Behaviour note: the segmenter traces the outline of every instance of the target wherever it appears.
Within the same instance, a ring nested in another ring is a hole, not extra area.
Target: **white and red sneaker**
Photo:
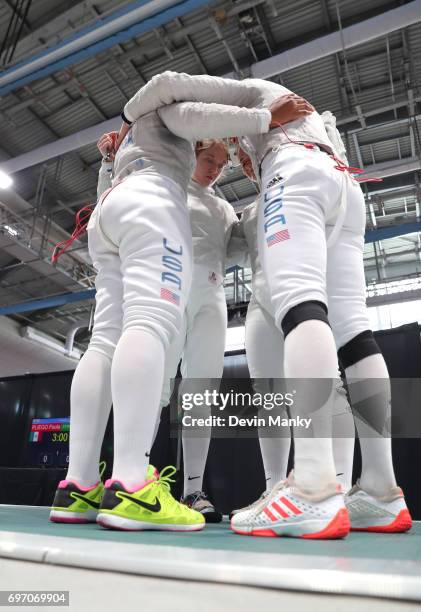
[[[412,519],[406,504],[402,490],[398,487],[393,487],[386,496],[376,497],[363,490],[358,483],[345,495],[345,504],[348,510],[351,522],[351,531],[363,531],[383,533],[401,533],[410,530],[412,526]]]
[[[229,517],[231,519],[236,514],[247,511],[251,510],[261,503],[264,498],[268,497],[269,493],[270,495],[270,490],[267,490],[263,492],[259,498],[247,506],[237,509],[232,510]]]
[[[309,539],[334,539],[346,537],[350,530],[350,523],[347,510],[345,506],[341,487],[335,483],[315,494],[300,490],[294,483],[292,475],[286,481],[282,481],[273,488],[270,495],[261,500],[260,504],[254,506],[254,508],[237,513],[231,518],[231,527],[234,532],[243,535],[268,536],[284,536]]]

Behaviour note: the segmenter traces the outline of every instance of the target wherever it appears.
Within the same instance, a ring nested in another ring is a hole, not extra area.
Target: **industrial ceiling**
[[[332,110],[347,147],[350,164],[364,169],[367,176],[383,177],[383,182],[363,184],[367,207],[367,225],[372,241],[365,246],[366,282],[376,284],[408,278],[417,279],[421,272],[420,214],[421,126],[421,1],[341,0],[183,0],[127,1],[107,0],[0,0],[0,168],[14,178],[13,188],[0,190],[0,315],[4,307],[91,289],[95,278],[86,249],[86,238],[76,242],[55,267],[50,262],[52,246],[72,233],[76,210],[95,199],[100,156],[95,143],[103,132],[119,125],[118,117],[126,100],[152,76],[165,70],[243,77],[250,76],[273,79],[309,99],[319,111]],[[10,313],[15,323],[33,326],[60,340],[66,338],[70,328],[84,327],[91,316],[92,299],[58,305],[52,299],[41,309]],[[215,189],[239,211],[256,196],[256,188],[236,169],[226,171]],[[248,273],[228,277],[227,292],[228,301],[248,299]],[[80,348],[85,347],[88,335],[85,330],[76,337]]]

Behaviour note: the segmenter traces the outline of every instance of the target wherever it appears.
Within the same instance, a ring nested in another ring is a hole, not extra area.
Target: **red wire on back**
[[[78,211],[75,217],[76,222],[75,224],[75,228],[69,238],[60,242],[54,247],[51,259],[52,263],[57,263],[59,257],[65,253],[73,243],[76,240],[81,236],[86,229],[91,215],[93,211],[92,205],[87,205]]]
[[[334,168],[338,170],[343,172],[347,171],[353,174],[361,175],[364,174],[365,170],[359,168],[348,166],[341,160],[332,153],[331,152],[330,157],[338,164]],[[298,141],[292,140],[287,133],[282,124],[278,123],[273,124],[281,128],[288,141],[294,144],[300,144],[306,148],[311,149],[318,144],[306,143],[302,143]],[[353,177],[358,182],[382,182],[383,179],[375,177],[369,178],[360,177],[362,178]]]

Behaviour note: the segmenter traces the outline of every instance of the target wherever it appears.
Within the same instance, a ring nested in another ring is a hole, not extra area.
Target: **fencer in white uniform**
[[[161,405],[166,407],[170,398],[170,385],[175,377],[180,358],[182,379],[178,393],[180,397],[186,393],[203,393],[207,390],[218,390],[223,371],[227,317],[227,312],[224,288],[226,248],[231,235],[232,227],[239,222],[231,205],[225,200],[217,196],[212,186],[216,181],[228,160],[228,149],[222,141],[206,141],[196,143],[196,170],[189,185],[187,203],[189,210],[193,242],[193,270],[191,287],[182,328],[171,346],[167,356]],[[203,479],[211,436],[211,426],[204,426],[199,429],[182,428],[184,482],[182,502],[203,513],[207,522],[219,522],[223,515],[216,509],[203,490]],[[210,415],[211,407],[206,405],[194,408],[194,418],[205,418]]]
[[[237,252],[242,248],[248,257],[244,257],[240,265],[250,267],[252,274],[251,284],[252,292],[246,316],[245,331],[245,343],[248,366],[253,383],[254,392],[263,395],[267,393],[286,393],[283,368],[284,353],[283,349],[284,341],[281,331],[276,327],[272,304],[259,257],[257,242],[259,196],[255,201],[246,207],[243,211],[240,223],[234,227],[232,236],[236,243],[228,246],[228,255],[231,249]],[[346,492],[351,488],[354,446],[354,423],[350,407],[342,383],[338,382],[332,410],[333,422],[333,451],[338,481]],[[251,508],[263,498],[267,496],[274,485],[279,481],[286,478],[290,447],[290,428],[259,427],[259,439],[265,475],[266,489],[259,500],[247,508],[234,510],[232,514]],[[255,183],[255,178],[250,159],[242,150],[238,149],[238,156],[245,175]],[[271,411],[275,416],[287,417],[285,405]]]
[[[212,186],[218,179],[228,160],[228,149],[224,141],[209,139],[195,143],[196,167],[188,187],[187,202],[192,233],[193,251],[193,263],[192,282],[180,331],[170,345],[166,353],[163,390],[160,405],[161,409],[169,404],[173,381],[177,373],[179,363],[182,358],[181,370],[183,378],[180,393],[203,393],[206,389],[213,390],[222,376],[227,322],[227,310],[223,283],[225,275],[225,256],[232,229],[239,221],[230,203],[216,195]],[[211,427],[201,427],[199,432],[182,429],[184,478],[183,503],[202,513],[208,522],[218,522],[222,520],[222,515],[203,492],[203,478],[211,435]],[[111,186],[112,162],[105,159],[100,168],[98,180],[98,197]],[[195,417],[206,417],[210,412],[210,407],[204,407],[199,416],[195,411]],[[111,134],[105,134],[99,141],[112,143]]]
[[[345,537],[351,528],[372,531],[405,531],[411,527],[411,519],[401,490],[397,487],[393,468],[390,436],[386,435],[390,412],[390,387],[386,365],[370,328],[365,301],[365,283],[363,261],[365,206],[361,189],[344,164],[333,157],[333,149],[320,115],[316,112],[266,135],[250,136],[241,139],[241,145],[251,157],[255,173],[261,185],[258,240],[260,257],[270,292],[277,326],[285,336],[285,376],[290,379],[300,379],[300,401],[291,412],[312,418],[310,437],[295,436],[295,468],[293,477],[275,489],[257,509],[233,516],[232,528],[239,533],[305,537],[313,539]],[[255,79],[238,81],[205,75],[195,76],[167,72],[152,79],[145,88],[134,97],[137,115],[176,101],[189,100],[253,107],[268,107],[275,98],[290,91],[276,83]],[[344,500],[337,488],[332,446],[330,409],[337,378],[337,348],[350,386],[350,391],[362,454],[362,473],[359,483]],[[356,415],[357,406],[362,407],[363,415]],[[335,345],[333,330],[340,345]],[[329,318],[327,310],[329,294]]]
[[[71,393],[71,413],[72,425],[68,475],[58,488],[50,516],[51,520],[83,522],[97,520],[105,527],[143,529],[151,522],[130,514],[130,505],[124,496],[147,495],[157,476],[150,472],[145,454],[150,447],[162,389],[165,353],[181,325],[191,280],[191,232],[186,200],[187,187],[194,165],[194,149],[191,142],[175,135],[166,128],[167,123],[183,124],[199,138],[208,136],[214,127],[224,136],[268,130],[273,115],[267,110],[253,110],[192,104],[168,106],[135,122],[129,131],[122,129],[120,135],[126,134],[115,158],[113,187],[102,195],[91,218],[88,228],[89,250],[97,272],[95,320],[90,344],[74,375]],[[167,491],[167,484],[157,489],[157,499],[163,494],[162,503],[151,504],[157,513],[166,511],[164,522],[154,515],[152,523],[163,528],[199,529],[203,527],[203,516],[177,504]],[[99,453],[113,397],[114,410],[114,462],[112,479],[106,483],[104,497],[98,478]],[[74,508],[74,493],[80,498],[91,496],[91,502]],[[98,506],[102,496],[101,508],[97,517],[92,504]],[[226,121],[221,123],[221,112]]]
[[[247,311],[245,326],[245,344],[248,367],[252,381],[254,393],[263,396],[272,393],[286,394],[283,371],[283,336],[276,326],[273,317],[271,301],[259,259],[257,247],[257,227],[258,201],[254,201],[243,210],[240,224],[234,228],[234,236],[237,240],[243,236],[249,259],[248,263],[252,272],[251,285],[252,293]],[[272,489],[275,484],[286,477],[291,441],[290,429],[284,427],[276,429],[268,427],[259,427],[259,440],[265,475],[265,496]],[[287,417],[285,406],[273,408],[270,412],[271,416]],[[234,248],[238,249],[238,243]]]

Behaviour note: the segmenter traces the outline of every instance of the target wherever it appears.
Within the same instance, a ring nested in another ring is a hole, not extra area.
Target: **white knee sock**
[[[150,453],[154,444],[158,433],[159,427],[161,420],[161,416],[162,408],[161,404],[160,404],[157,417],[154,428],[152,436],[152,440],[150,449],[148,452],[148,456],[150,456]]]
[[[184,484],[183,497],[191,493],[203,490],[203,478],[206,465],[212,430],[211,426],[198,426],[192,427],[184,426],[182,430],[183,458]],[[197,394],[204,396],[205,392],[213,389],[212,383],[210,379],[200,378],[184,378],[181,382],[178,391],[179,403],[183,404],[183,398],[188,396],[193,397]],[[189,413],[193,419],[205,419],[212,414],[211,406],[205,402],[202,405],[195,404]]]
[[[129,329],[122,334],[116,349],[113,361],[111,377],[114,415],[114,455],[113,478],[119,480],[128,488],[139,488],[143,484],[147,467],[149,462],[146,454],[150,451],[153,434],[158,415],[163,379],[165,352],[163,342],[155,333],[140,329]]]
[[[189,432],[184,429],[182,438],[183,446],[184,484],[184,488],[183,497],[191,493],[203,490],[203,478],[209,449],[211,434],[211,428],[202,427],[200,431],[200,435],[205,437],[193,437],[194,433]]]
[[[347,399],[345,391],[341,385],[339,389],[337,389],[333,406],[333,421],[332,428],[333,452],[336,469],[336,476],[337,480],[342,486],[344,491],[348,491],[352,485],[352,475],[355,439],[355,428],[353,415]]]
[[[286,478],[291,441],[290,436],[285,436],[281,437],[281,431],[274,437],[260,437],[259,440],[265,474],[266,490],[270,490],[278,482]]]
[[[334,395],[333,381],[337,378],[337,357],[335,344],[330,327],[324,322],[317,320],[307,320],[296,327],[286,336],[285,345],[284,372],[287,379],[300,379],[299,384],[300,388],[299,399],[290,407],[291,417],[298,416],[305,418],[312,418],[312,423],[305,438],[302,431],[294,436],[295,456],[295,465],[294,472],[296,485],[311,490],[319,490],[329,483],[335,482],[336,474],[333,457],[331,433],[332,419],[332,403]],[[326,379],[325,385],[319,379]]]
[[[77,482],[80,486],[87,487],[94,486],[99,480],[99,467],[100,453],[104,435],[111,408],[111,358],[94,350],[88,349],[82,358],[75,371],[72,383],[70,400],[71,406],[71,420],[69,454],[69,466],[66,478]]]
[[[390,417],[390,382],[387,368],[382,354],[375,354],[367,357],[345,369],[355,421],[360,441],[362,460],[362,471],[360,481],[361,486],[368,491],[380,496],[386,494],[390,488],[396,486],[396,482],[393,467],[391,445],[391,437],[387,429]]]

